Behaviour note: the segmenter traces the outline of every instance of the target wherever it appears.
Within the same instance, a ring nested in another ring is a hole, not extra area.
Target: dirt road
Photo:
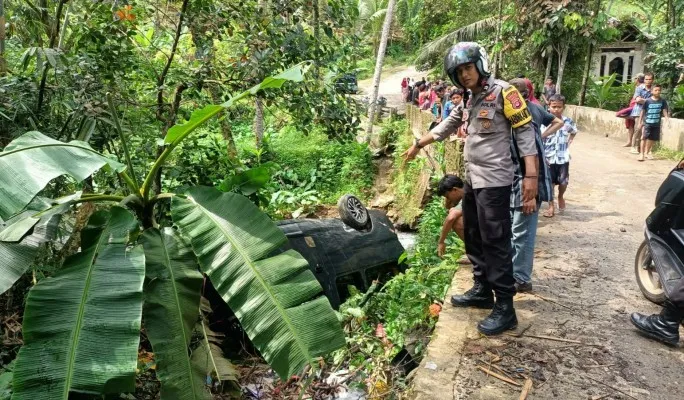
[[[476,367],[493,364],[521,382],[523,374],[535,382],[527,399],[638,399],[679,400],[684,394],[684,349],[667,347],[638,335],[629,321],[629,314],[634,311],[649,313],[659,312],[660,308],[646,300],[639,291],[634,276],[634,256],[643,236],[644,220],[653,208],[655,195],[660,184],[675,162],[663,160],[640,163],[621,146],[621,142],[588,132],[580,132],[572,146],[571,180],[567,195],[567,211],[551,219],[540,217],[534,267],[534,294],[516,295],[515,304],[519,320],[518,337],[506,335],[490,338],[480,335],[475,328],[477,322],[487,315],[487,311],[458,309],[445,305],[426,355],[414,376],[414,397],[423,400],[473,399],[519,399],[521,388],[486,375]],[[412,68],[394,68],[384,71],[379,93],[395,105],[401,102],[401,79],[406,76],[420,79],[421,73]],[[472,282],[471,268],[463,268],[456,275],[446,299],[469,288]],[[369,89],[371,81],[360,81],[360,87]]]
[[[417,81],[421,79],[422,76],[426,76],[426,72],[419,72],[413,67],[400,66],[398,67],[391,67],[383,70],[379,90],[379,96],[384,96],[387,100],[389,107],[398,107],[403,104],[401,92],[401,83],[403,78],[408,77],[412,78]],[[370,95],[372,88],[372,78],[361,80],[358,84],[361,91],[364,95]],[[403,107],[401,111],[403,112]]]
[[[637,335],[628,319],[632,311],[652,313],[660,310],[641,296],[634,278],[634,255],[643,238],[642,230],[645,218],[653,207],[656,190],[675,162],[671,161],[654,161],[639,163],[615,140],[581,131],[572,147],[571,180],[567,195],[567,211],[551,219],[540,217],[534,269],[534,294],[516,295],[515,304],[520,324],[516,333],[525,333],[519,338],[506,335],[490,338],[479,335],[475,328],[476,322],[486,316],[487,311],[457,309],[445,305],[426,357],[416,375],[415,388],[418,399],[518,399],[521,389],[484,374],[477,366],[487,366],[495,355],[501,358],[495,365],[507,372],[521,371],[535,382],[528,399],[681,399],[684,380],[684,349],[670,348]],[[447,298],[471,286],[471,269],[465,268],[457,273]],[[561,339],[556,341],[541,336]]]

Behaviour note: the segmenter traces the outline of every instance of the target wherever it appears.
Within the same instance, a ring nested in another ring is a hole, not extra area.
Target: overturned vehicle
[[[321,285],[333,308],[337,309],[349,295],[348,285],[351,285],[362,291],[367,291],[374,280],[381,280],[402,271],[403,267],[397,262],[404,249],[399,241],[393,225],[384,212],[377,210],[367,210],[358,198],[352,195],[346,195],[341,197],[338,203],[340,218],[322,219],[296,219],[276,222],[289,241],[281,250],[295,249],[307,260],[312,271]]]

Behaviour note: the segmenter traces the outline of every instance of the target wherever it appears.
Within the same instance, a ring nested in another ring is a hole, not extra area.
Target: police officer
[[[668,298],[663,305],[660,314],[647,316],[639,313],[631,313],[631,321],[641,332],[654,339],[670,345],[676,346],[679,341],[679,326],[684,318],[684,278],[680,278],[679,284],[675,287],[673,292],[668,294]]]
[[[472,92],[465,110],[456,107],[445,120],[413,144],[404,154],[406,160],[412,160],[423,147],[435,141],[441,141],[457,130],[464,122],[468,122],[465,149],[466,174],[463,207],[466,253],[473,265],[474,286],[462,295],[453,296],[451,300],[453,306],[462,307],[493,308],[491,314],[478,324],[478,330],[489,336],[517,327],[517,320],[513,304],[515,292],[512,262],[510,204],[512,182],[515,168],[510,149],[512,139],[519,150],[521,167],[524,172],[523,189],[523,212],[528,213],[535,211],[537,188],[537,152],[531,115],[521,94],[506,82],[494,79],[489,71],[487,55],[481,46],[472,42],[461,42],[450,49],[445,58],[445,71],[453,83]],[[496,303],[492,292],[496,295]]]

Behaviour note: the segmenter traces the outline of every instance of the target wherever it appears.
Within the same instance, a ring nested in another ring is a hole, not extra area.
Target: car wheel
[[[355,229],[360,230],[366,229],[370,222],[370,218],[367,209],[359,199],[355,196],[350,194],[346,194],[339,199],[338,204],[338,210],[340,215],[340,219],[347,225]]]

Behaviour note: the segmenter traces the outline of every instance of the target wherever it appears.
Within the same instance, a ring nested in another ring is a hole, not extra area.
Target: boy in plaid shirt
[[[553,95],[549,100],[549,112],[556,117],[562,119],[563,123],[563,127],[553,134],[543,134],[547,164],[549,164],[553,186],[559,186],[558,195],[558,207],[562,213],[566,206],[564,197],[569,181],[569,173],[570,153],[569,148],[577,132],[577,127],[572,119],[562,115],[565,105],[565,98],[561,95]],[[555,203],[551,201],[548,209],[544,214],[545,217],[553,217],[555,213]]]

